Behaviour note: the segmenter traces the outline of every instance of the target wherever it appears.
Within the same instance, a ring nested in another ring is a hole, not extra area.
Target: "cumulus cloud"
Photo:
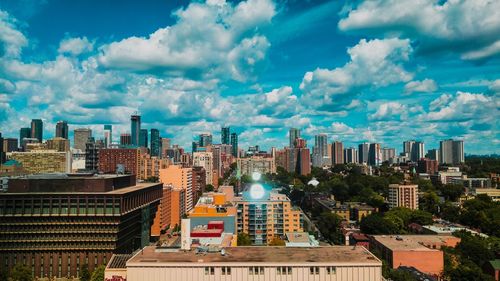
[[[348,106],[356,96],[357,91],[365,87],[377,88],[400,82],[405,82],[410,80],[413,75],[404,69],[404,63],[409,60],[409,57],[412,51],[409,40],[403,39],[392,38],[390,39],[376,39],[368,41],[363,39],[356,45],[347,50],[351,60],[343,66],[332,70],[319,68],[311,72],[307,72],[304,77],[300,86],[304,93],[303,98],[303,102],[311,105],[328,109],[336,109]]]
[[[457,1],[453,0],[444,1],[432,0],[411,1],[385,0],[362,1],[358,6],[351,10],[338,23],[339,29],[346,31],[365,31],[409,37],[418,40],[423,49],[438,50],[446,49],[455,51],[461,54],[463,59],[483,59],[500,53],[500,18],[498,14],[500,7],[500,1],[478,0]]]
[[[473,120],[478,122],[491,121],[492,116],[499,116],[498,108],[500,103],[490,96],[483,94],[477,94],[465,92],[457,92],[457,95],[444,94],[430,104],[430,110],[427,114],[423,115],[423,119],[427,121],[437,121],[442,122],[457,121],[455,122]]]
[[[419,81],[413,81],[409,82],[405,85],[404,90],[405,94],[410,94],[414,92],[433,92],[437,90],[437,85],[435,81],[431,79],[426,79]]]
[[[81,38],[68,38],[61,41],[58,50],[59,53],[67,53],[73,55],[79,55],[83,53],[91,52],[93,49],[94,43],[89,41],[86,36]]]
[[[370,120],[374,120],[381,121],[379,120],[401,119],[405,119],[407,115],[408,110],[406,105],[404,105],[398,102],[387,102],[379,105],[378,108],[375,113],[370,116],[369,117]]]
[[[105,67],[119,69],[125,69],[140,72],[159,72],[171,75],[193,77],[217,77],[221,76],[240,81],[244,81],[253,76],[255,69],[262,67],[266,52],[270,45],[266,37],[259,34],[259,27],[269,24],[276,12],[274,3],[270,0],[247,0],[239,3],[235,6],[223,1],[210,1],[206,3],[191,3],[185,8],[177,11],[173,14],[177,19],[177,24],[159,29],[147,37],[131,37],[101,47],[101,54],[98,61]]]
[[[0,57],[8,58],[17,57],[21,54],[22,48],[26,46],[28,42],[27,38],[18,30],[17,25],[17,21],[6,12],[1,10],[0,11]]]

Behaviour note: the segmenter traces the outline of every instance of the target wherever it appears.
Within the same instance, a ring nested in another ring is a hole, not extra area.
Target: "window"
[[[221,269],[222,275],[231,275],[231,267],[222,267]]]
[[[213,267],[205,267],[205,275],[215,275],[215,268]]]
[[[327,272],[328,275],[332,275],[336,274],[336,267],[328,267],[326,268]]]
[[[254,266],[253,267],[249,267],[249,274],[252,275],[263,275],[264,273],[264,267]]]
[[[280,267],[277,267],[277,274],[280,275],[291,275],[292,273],[292,267],[289,267],[284,266]]]
[[[319,267],[315,267],[317,266],[313,267],[310,267],[310,274],[313,275],[318,275],[319,273]]]

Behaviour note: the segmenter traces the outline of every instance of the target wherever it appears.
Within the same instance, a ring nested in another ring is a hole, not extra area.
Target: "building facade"
[[[390,184],[389,187],[388,202],[389,208],[403,207],[415,210],[418,209],[418,185],[394,184]]]
[[[139,164],[140,150],[133,148],[107,148],[99,150],[98,171],[104,173],[125,173],[137,175],[139,170]]]
[[[194,152],[193,155],[193,166],[198,167],[202,167],[205,169],[206,175],[206,183],[209,184],[213,184],[213,154],[210,152]]]
[[[56,124],[56,132],[55,137],[69,139],[68,136],[69,132],[68,129],[68,125],[67,121],[58,121]]]
[[[444,140],[440,142],[440,155],[439,159],[441,164],[459,164],[465,162],[464,153],[464,142],[460,140],[454,140],[450,139],[448,140]]]
[[[267,158],[258,156],[254,156],[249,158],[237,158],[237,165],[238,169],[242,175],[246,175],[251,176],[253,172],[258,172],[262,174],[268,174],[268,173],[272,174],[276,173],[276,168],[274,158]]]
[[[339,141],[336,141],[332,143],[332,165],[340,164],[344,164],[345,163],[344,152],[344,148],[343,143]]]
[[[21,164],[24,170],[29,174],[54,173],[67,173],[71,172],[71,161],[72,161],[70,152],[58,152],[54,150],[35,150],[28,152],[12,152],[7,154],[8,159],[14,160]]]
[[[31,132],[30,134],[31,138],[35,138],[38,139],[39,142],[43,142],[43,121],[40,119],[32,119],[31,124]]]
[[[92,130],[88,128],[78,128],[74,130],[74,138],[73,147],[82,151],[85,151],[85,146],[89,138],[92,137]]]

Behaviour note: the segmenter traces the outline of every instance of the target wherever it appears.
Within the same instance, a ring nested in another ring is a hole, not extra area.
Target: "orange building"
[[[168,167],[169,165],[169,159],[162,159],[157,157],[153,157],[146,153],[141,153],[139,160],[139,174],[137,175],[138,179],[145,180],[151,177],[159,177],[159,171]]]
[[[185,168],[180,165],[171,165],[166,168],[159,170],[159,180],[164,184],[171,185],[175,189],[181,189],[185,190],[185,200],[184,204],[185,208],[184,213],[189,212],[193,207],[195,203],[193,200],[193,193],[192,172],[192,168]]]
[[[163,194],[152,225],[151,230],[151,236],[160,236],[162,230],[166,230],[170,226],[175,226],[171,224],[172,222],[172,187],[169,185],[163,185]],[[178,201],[176,208],[180,208]],[[177,223],[179,223],[179,221],[176,220]]]
[[[375,235],[370,237],[370,251],[375,250],[379,252],[382,258],[388,262],[390,267],[395,269],[401,266],[405,266],[414,267],[420,271],[431,275],[438,276],[441,274],[444,268],[444,257],[443,252],[439,249],[443,246],[455,247],[460,242],[460,238],[452,236],[428,235]]]

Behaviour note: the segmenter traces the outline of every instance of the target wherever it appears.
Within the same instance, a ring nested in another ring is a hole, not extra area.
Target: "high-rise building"
[[[74,130],[74,140],[73,147],[82,151],[85,151],[86,145],[87,142],[90,137],[92,137],[92,130],[88,128],[78,128]]]
[[[262,174],[272,174],[276,173],[276,168],[274,158],[270,157],[253,156],[248,158],[238,158],[237,163],[238,171],[240,171],[241,175],[246,175],[251,176],[253,172],[258,172]]]
[[[108,148],[112,145],[112,139],[113,141],[112,134],[112,125],[104,125],[104,139],[105,147]]]
[[[98,162],[99,172],[106,173],[121,173],[138,175],[139,168],[139,164],[140,150],[135,148],[109,148],[105,149],[100,149],[99,152]]]
[[[385,147],[383,148],[382,149],[382,162],[390,161],[390,160],[395,158],[396,155],[395,148],[389,148]]]
[[[150,139],[151,137],[150,143],[150,147],[151,153],[150,151],[151,156],[161,157],[161,153],[162,149],[161,147],[162,143],[162,139],[161,139],[159,130],[154,128],[150,130]]]
[[[358,161],[360,164],[367,163],[368,163],[369,155],[370,144],[368,143],[363,143],[358,145]]]
[[[296,139],[301,137],[300,129],[296,128],[291,128],[289,131],[289,147],[292,148],[294,147],[295,141]]]
[[[16,138],[4,138],[3,145],[3,152],[7,153],[8,152],[13,152],[18,150],[18,139]]]
[[[330,165],[329,161],[331,162],[330,158],[328,158],[328,138],[326,134],[319,134],[315,136],[315,144],[313,150],[313,166],[318,167],[322,167],[325,165]]]
[[[194,152],[193,155],[193,166],[203,167],[205,169],[206,173],[206,183],[209,184],[213,184],[213,154],[210,152]]]
[[[336,141],[332,143],[332,165],[340,164],[344,164],[345,163],[343,143],[339,141]]]
[[[55,138],[47,140],[46,143],[47,149],[55,150],[59,152],[65,152],[70,151],[70,142],[68,139],[60,137],[55,137]]]
[[[237,158],[238,156],[238,135],[235,133],[231,133],[230,141],[231,143],[232,149],[232,153],[233,157]]]
[[[63,276],[81,276],[81,267],[86,264],[91,272],[99,266],[107,264],[113,254],[129,254],[149,244],[150,238],[149,231],[162,194],[162,183],[142,183],[136,186],[135,177],[129,175],[115,176],[106,175],[102,176],[74,176],[58,175],[42,176],[29,176],[10,179],[8,192],[0,192],[0,228],[3,232],[0,247],[0,257],[3,268],[11,268],[18,264],[26,265],[35,279],[42,278],[53,279]]]
[[[122,133],[120,136],[120,145],[123,146],[128,146],[132,145],[132,138],[131,134],[127,133]]]
[[[68,136],[69,131],[68,130],[68,125],[67,121],[58,121],[56,124],[56,133],[55,137],[66,138],[64,139],[69,139]]]
[[[169,164],[169,160],[160,158],[156,156],[152,156],[149,154],[144,152],[140,154],[139,161],[139,169],[137,177],[140,180],[145,180],[149,179],[153,177],[159,178],[159,171],[162,169],[167,168]]]
[[[27,138],[31,138],[31,128],[25,127],[26,128],[21,128],[20,131],[19,144],[20,146],[23,142],[23,139]]]
[[[411,157],[412,153],[412,150],[416,141],[414,140],[403,141],[403,152],[406,156]]]
[[[382,159],[381,146],[379,143],[370,143],[369,149],[369,153],[368,164],[373,166],[377,166],[381,164],[382,163]]]
[[[99,167],[99,150],[105,148],[104,142],[96,142],[93,137],[89,138],[86,144],[85,155],[85,170],[90,171],[94,171],[94,172],[98,171]]]
[[[389,208],[403,207],[415,210],[418,209],[418,185],[389,184],[388,202]]]
[[[131,145],[138,146],[139,146],[140,142],[141,121],[141,116],[136,114],[135,114],[131,116]]]
[[[433,175],[437,173],[438,171],[438,162],[439,161],[426,158],[421,158],[418,162],[417,169],[419,173],[425,173],[431,175]]]
[[[32,119],[31,124],[31,134],[30,134],[32,138],[36,138],[40,141],[38,142],[43,142],[43,121],[40,119]]]
[[[230,144],[230,127],[222,127],[221,132],[221,143],[224,144]]]
[[[199,142],[198,140],[199,147],[206,147],[212,145],[212,135],[209,133],[203,133],[199,135]]]
[[[160,169],[159,173],[159,177],[160,181],[165,185],[171,185],[175,189],[180,189],[184,190],[185,198],[184,204],[185,209],[180,212],[185,213],[190,211],[194,206],[197,203],[193,201],[193,191],[192,172],[192,168],[185,168],[179,165],[171,165],[164,169]]]
[[[4,143],[4,138],[3,140],[2,135],[0,131],[0,165],[4,163],[7,160],[5,160]]]
[[[146,129],[142,129],[140,130],[139,141],[139,147],[148,147],[148,130]]]
[[[440,155],[439,159],[441,164],[453,164],[451,165],[459,164],[464,162],[464,142],[461,140],[454,141],[456,140],[448,139],[450,140],[444,140],[440,142]]]
[[[409,157],[412,162],[416,162],[420,159],[425,157],[425,144],[420,141],[411,140],[407,141],[403,141],[403,153],[407,156]]]
[[[167,156],[167,149],[170,149],[171,147],[171,139],[169,138],[160,138],[161,142],[161,156],[162,158],[166,158]]]
[[[427,157],[428,158],[432,160],[436,160],[439,164],[440,162],[440,153],[439,149],[430,149],[432,150],[428,150]]]
[[[358,163],[358,152],[355,148],[351,147],[349,148],[344,149],[344,157],[345,163]]]

